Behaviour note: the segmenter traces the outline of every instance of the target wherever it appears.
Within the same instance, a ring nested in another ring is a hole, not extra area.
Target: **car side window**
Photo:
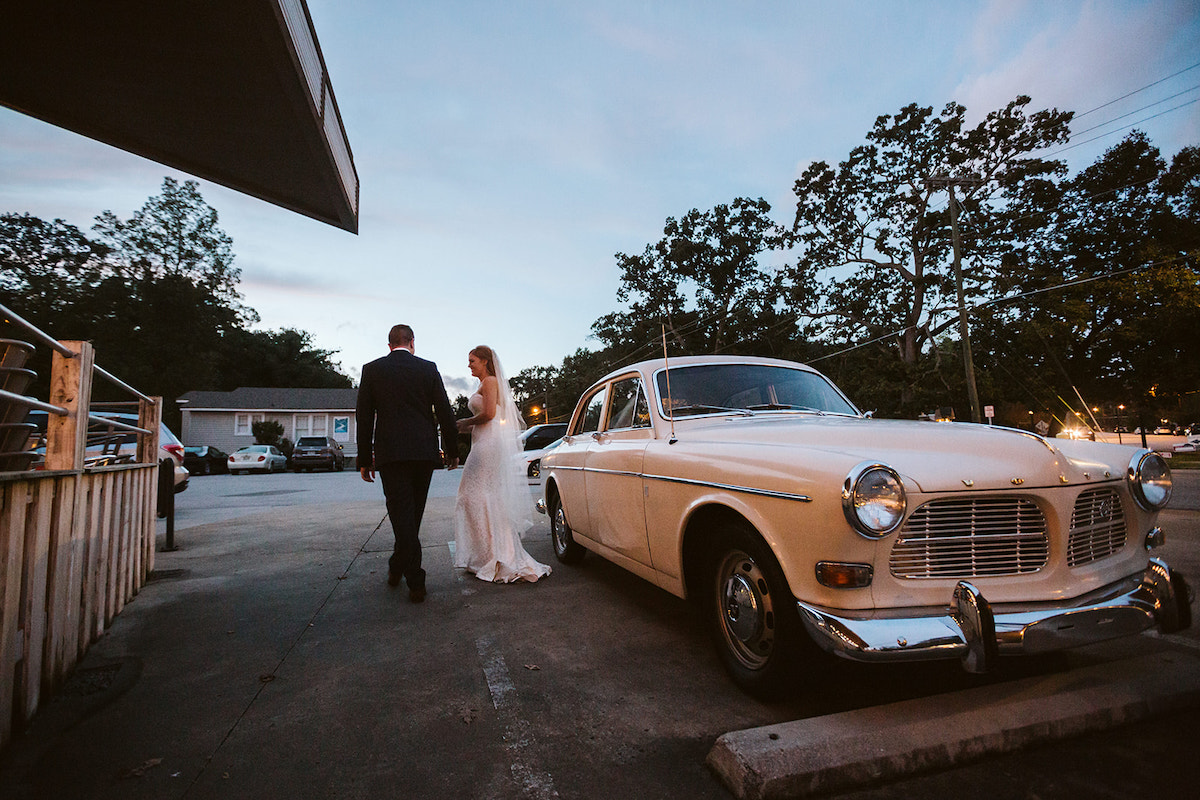
[[[650,427],[650,417],[647,403],[640,378],[635,376],[616,381],[611,387],[607,430]]]
[[[604,392],[602,387],[585,401],[585,408],[576,423],[576,429],[571,433],[578,434],[599,431],[604,403]]]

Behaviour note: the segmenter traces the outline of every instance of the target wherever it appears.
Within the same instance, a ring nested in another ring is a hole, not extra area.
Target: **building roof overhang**
[[[7,4],[0,25],[0,104],[70,130],[355,233],[358,227],[359,182],[353,159],[305,0],[157,0],[153,2],[79,2],[75,0],[39,0]]]

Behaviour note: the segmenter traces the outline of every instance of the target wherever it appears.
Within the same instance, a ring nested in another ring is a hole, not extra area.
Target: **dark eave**
[[[344,229],[357,233],[359,188],[355,166],[309,14],[303,0],[34,0],[4,3],[0,16],[0,104],[56,125]]]

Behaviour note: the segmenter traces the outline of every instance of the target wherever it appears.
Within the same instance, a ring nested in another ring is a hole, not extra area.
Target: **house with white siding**
[[[177,401],[182,412],[181,439],[186,446],[214,446],[229,453],[255,443],[251,425],[260,421],[276,421],[282,425],[285,437],[294,443],[301,436],[330,436],[343,446],[347,468],[353,468],[357,454],[355,413],[357,389],[241,387],[233,391],[192,391],[181,396]]]

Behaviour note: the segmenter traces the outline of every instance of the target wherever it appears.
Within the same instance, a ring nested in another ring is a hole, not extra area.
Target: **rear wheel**
[[[580,562],[586,553],[586,549],[574,540],[571,529],[567,523],[560,496],[556,493],[552,497],[550,514],[552,541],[556,558],[563,564],[575,564]]]
[[[801,678],[798,672],[807,642],[794,602],[777,561],[765,543],[745,523],[727,523],[717,534],[705,574],[704,616],[723,664],[735,682],[747,693],[765,699],[777,698],[791,684]]]

